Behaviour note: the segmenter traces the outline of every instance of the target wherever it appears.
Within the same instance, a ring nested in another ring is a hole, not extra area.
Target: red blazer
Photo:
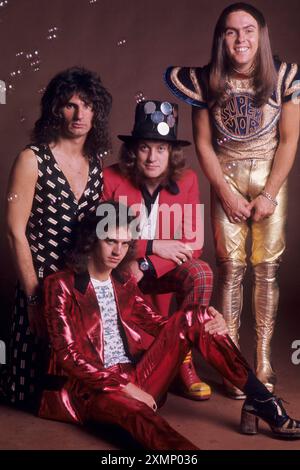
[[[40,417],[72,422],[81,422],[80,406],[84,403],[88,404],[88,399],[92,392],[117,390],[128,382],[121,374],[103,368],[103,333],[101,317],[95,291],[87,273],[79,275],[69,271],[62,271],[47,277],[44,282],[45,312],[52,349],[47,379],[48,389],[43,392],[39,412]],[[150,346],[166,320],[151,309],[140,295],[134,277],[121,278],[116,272],[113,282],[118,311],[124,333],[124,342],[128,353],[134,361]]]
[[[125,177],[120,172],[118,163],[104,169],[103,174],[104,179],[103,200],[117,200],[123,196],[127,196],[127,205],[130,206],[134,204],[141,204],[142,200],[142,194],[139,188],[134,185],[131,180]],[[169,208],[174,204],[178,204],[181,208],[182,218],[179,225],[183,224],[184,204],[191,204],[195,210],[195,204],[199,204],[199,191],[198,182],[196,174],[193,170],[187,169],[184,173],[179,181],[176,182],[179,190],[178,194],[172,194],[165,188],[161,190],[159,198],[159,206],[166,204]],[[175,268],[177,264],[171,260],[167,260],[156,255],[149,255],[156,272],[158,278]],[[147,240],[137,240],[137,258],[146,256]],[[175,239],[176,230],[178,229],[178,225],[175,226],[173,217],[170,222],[170,239]],[[192,214],[191,227],[194,233],[196,229],[202,230],[202,227],[196,227],[196,221],[195,212],[193,209]],[[199,248],[193,251],[193,258],[199,258],[202,250]],[[162,239],[162,232],[157,230],[156,239]],[[192,242],[184,237],[180,240],[187,243]]]

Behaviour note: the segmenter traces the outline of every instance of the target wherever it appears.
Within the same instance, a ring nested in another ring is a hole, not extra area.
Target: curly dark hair
[[[94,113],[92,127],[85,142],[84,149],[85,155],[94,157],[110,148],[110,141],[108,129],[108,117],[111,109],[112,99],[110,94],[103,85],[100,78],[97,74],[82,67],[72,67],[56,75],[49,83],[41,99],[41,116],[36,122],[31,135],[32,141],[39,144],[48,144],[51,142],[56,142],[61,133],[63,123],[60,111],[67,103],[74,94],[78,94],[81,99],[88,104],[91,104]]]
[[[137,217],[130,214],[130,209],[126,206],[116,201],[108,200],[110,201],[104,201],[99,204],[96,212],[84,218],[79,224],[76,229],[75,239],[73,249],[69,252],[66,263],[68,267],[78,273],[86,271],[89,256],[93,251],[99,240],[100,239],[106,239],[106,234],[108,227],[114,227],[114,228],[130,226],[131,222]],[[125,270],[127,263],[135,258],[135,241],[131,240],[128,252],[120,264],[118,265],[117,270]],[[99,223],[108,219],[108,221],[103,228],[100,224],[100,226],[103,230],[103,232],[99,234]]]
[[[136,151],[139,141],[133,141],[131,142],[127,142],[122,145],[119,152],[119,166],[122,174],[131,180],[134,185],[138,186],[142,178],[138,171],[136,163],[137,160]],[[171,143],[168,143],[170,147],[170,153],[168,171],[167,177],[174,181],[178,181],[181,177],[183,173],[186,168],[186,159],[183,153],[182,147],[179,145]]]

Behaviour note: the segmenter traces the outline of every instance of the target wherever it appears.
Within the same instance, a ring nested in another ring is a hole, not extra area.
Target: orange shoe
[[[180,367],[178,377],[178,388],[181,394],[187,398],[194,400],[208,400],[211,396],[211,389],[209,385],[202,381],[198,376],[193,365],[191,352],[190,350]]]

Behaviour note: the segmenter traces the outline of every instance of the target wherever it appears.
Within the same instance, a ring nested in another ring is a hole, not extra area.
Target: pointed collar
[[[80,293],[85,294],[90,281],[90,276],[88,271],[83,271],[85,272],[75,273],[74,278],[74,285],[75,289],[79,291]],[[121,273],[117,270],[113,270],[112,273],[112,277],[117,281],[122,284],[126,283],[126,278],[124,274],[125,273]]]

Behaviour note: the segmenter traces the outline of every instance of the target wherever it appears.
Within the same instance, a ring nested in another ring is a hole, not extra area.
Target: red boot
[[[193,364],[191,351],[189,351],[182,364],[180,367],[178,376],[177,385],[178,383],[177,389],[179,389],[180,393],[187,398],[194,400],[206,400],[210,398],[211,394],[211,389],[209,385],[201,381],[196,372]]]

